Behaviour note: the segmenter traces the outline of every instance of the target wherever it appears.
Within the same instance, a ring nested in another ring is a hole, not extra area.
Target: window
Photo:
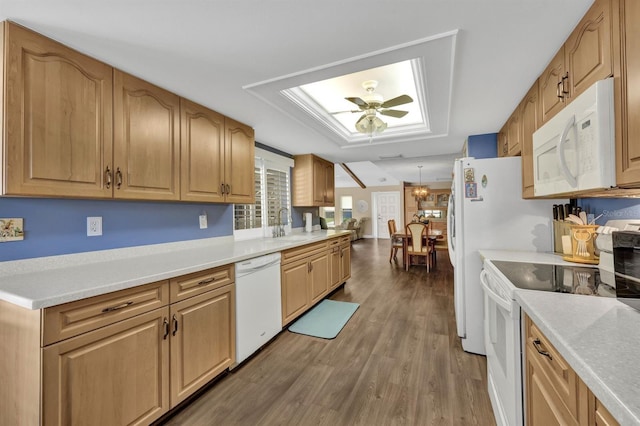
[[[352,196],[342,196],[341,199],[342,218],[343,220],[352,218]]]
[[[256,199],[255,204],[238,204],[234,206],[234,236],[238,239],[258,238],[264,236],[270,236],[272,227],[278,223],[278,214],[281,214],[281,221],[289,230],[291,226],[290,169],[293,165],[293,160],[261,149],[256,148],[256,159],[254,172]]]
[[[324,217],[326,219],[327,225],[327,226],[331,228],[335,227],[335,207],[320,207],[320,216]]]

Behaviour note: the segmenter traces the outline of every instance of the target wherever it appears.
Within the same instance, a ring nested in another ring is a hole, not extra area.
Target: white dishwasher
[[[281,256],[279,252],[246,260],[235,264],[236,300],[236,362],[233,367],[241,363],[282,330],[280,263]]]

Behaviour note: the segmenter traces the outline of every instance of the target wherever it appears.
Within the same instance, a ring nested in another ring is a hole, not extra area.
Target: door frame
[[[402,205],[401,194],[399,190],[396,191],[388,191],[374,192],[371,194],[372,202],[372,228],[373,238],[379,238],[378,215],[378,204],[379,206],[378,197],[381,195],[396,194],[398,198],[396,199],[398,200],[395,219],[397,224],[402,225],[400,214]]]

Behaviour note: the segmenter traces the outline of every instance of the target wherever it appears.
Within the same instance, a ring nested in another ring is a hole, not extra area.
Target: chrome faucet
[[[277,224],[274,228],[273,235],[273,237],[280,237],[285,236],[285,231],[284,226],[282,222],[282,213],[283,211],[288,213],[288,209],[283,207],[278,210]]]

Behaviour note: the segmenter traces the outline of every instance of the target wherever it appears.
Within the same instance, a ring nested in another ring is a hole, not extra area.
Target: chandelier
[[[420,203],[418,202],[426,201],[428,193],[427,187],[422,187],[421,178],[421,170],[422,166],[417,166],[419,169],[419,187],[415,188],[413,191],[413,195],[415,198],[416,202]]]

